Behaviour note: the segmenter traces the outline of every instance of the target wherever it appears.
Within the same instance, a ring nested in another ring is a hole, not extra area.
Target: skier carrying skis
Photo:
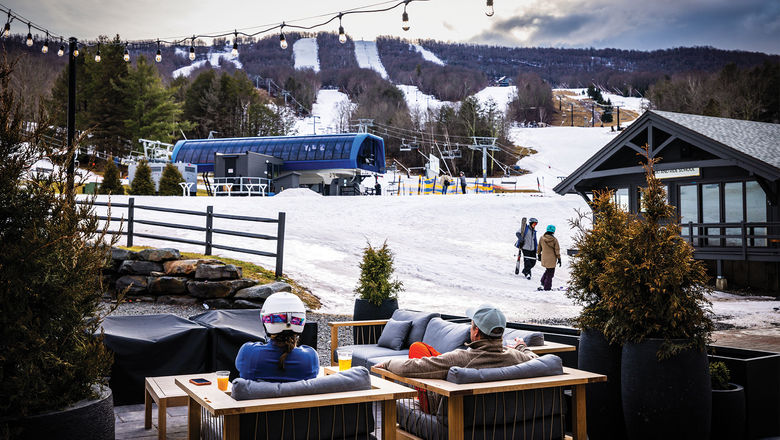
[[[537,241],[535,228],[538,223],[537,218],[530,218],[527,225],[525,217],[522,220],[521,227],[516,233],[518,239],[515,246],[519,248],[518,257],[516,265],[515,274],[519,273],[520,262],[522,256],[523,264],[523,268],[522,272],[526,279],[531,279],[531,269],[536,265]]]
[[[536,290],[543,290],[547,291],[551,290],[551,284],[554,276],[556,260],[560,268],[561,264],[560,247],[558,241],[554,236],[556,228],[554,225],[548,225],[545,233],[539,241],[538,258],[541,262],[541,265],[546,269],[541,279],[542,285]]]

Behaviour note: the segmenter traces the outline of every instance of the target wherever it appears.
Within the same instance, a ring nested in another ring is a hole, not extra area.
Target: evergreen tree
[[[184,178],[178,169],[172,163],[168,163],[165,167],[162,173],[159,184],[159,195],[164,196],[176,196],[182,194],[182,189],[179,183],[184,182]]]
[[[386,299],[395,298],[398,292],[403,291],[403,285],[401,281],[397,280],[390,281],[394,271],[393,254],[385,241],[380,249],[374,249],[369,242],[364,250],[362,261],[360,265],[361,272],[358,285],[354,291],[359,294],[361,299],[367,299],[373,304],[378,306]]]
[[[151,176],[151,169],[146,161],[142,160],[138,164],[136,168],[134,177],[131,183],[130,194],[133,195],[155,195],[155,185]]]
[[[611,105],[611,100],[608,99],[606,102],[606,108],[605,106],[601,117],[602,122],[611,123],[613,120],[613,108]]]
[[[103,179],[98,193],[103,194],[124,195],[124,189],[119,178],[119,171],[113,159],[109,159],[104,170]]]

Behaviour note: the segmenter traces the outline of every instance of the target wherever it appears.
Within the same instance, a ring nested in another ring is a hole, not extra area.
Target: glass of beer
[[[216,372],[218,389],[222,391],[227,391],[228,387],[230,371],[224,370]]]
[[[350,369],[352,364],[352,350],[344,349],[337,350],[339,367],[339,371],[342,371]]]

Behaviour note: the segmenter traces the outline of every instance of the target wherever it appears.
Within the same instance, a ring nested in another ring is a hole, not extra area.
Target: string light
[[[78,45],[76,42],[75,50],[74,48],[73,55],[74,57],[78,57],[79,53]]]
[[[339,42],[342,44],[346,43],[347,39],[346,35],[345,34],[344,29],[342,25],[342,18],[343,14],[339,12]]]
[[[196,36],[193,36],[191,41],[191,45],[189,51],[189,58],[192,62],[193,61],[196,59],[196,54],[194,45],[195,37]]]
[[[237,41],[238,39],[238,35],[237,31],[234,31],[234,36],[233,45],[231,53],[231,56],[234,58],[238,57],[239,52],[238,51],[238,45]]]
[[[64,55],[65,48],[64,45],[62,38],[60,38],[60,47],[57,53],[58,56],[61,57]]]
[[[280,27],[280,46],[282,50],[287,49],[288,45],[287,41],[286,41],[284,33],[283,34],[283,29],[285,25],[284,21]]]
[[[155,58],[155,61],[159,63],[160,62],[162,61],[162,56],[160,46],[160,41],[158,38],[157,43],[157,50]]]
[[[94,59],[96,63],[99,63],[101,60],[100,43],[98,43],[98,45],[95,57]]]
[[[127,43],[126,41],[124,49],[123,58],[125,62],[129,62],[130,60],[130,56]]]
[[[409,18],[406,8],[410,0],[405,0],[404,6],[404,10],[402,14],[402,28],[404,31],[408,31],[410,29]]]
[[[31,32],[31,25],[29,21],[28,24],[28,34],[26,40],[26,44],[28,47],[32,47],[33,45],[33,38]]]
[[[495,11],[494,8],[493,4],[493,0],[487,0],[486,3],[485,13],[488,17],[492,17],[493,16]]]
[[[48,53],[49,47],[49,34],[47,30],[45,41],[41,49],[41,52],[44,54]]]
[[[11,12],[9,8],[8,13],[8,17],[4,27],[3,36],[7,38],[8,37],[10,36],[10,24],[12,20]]]

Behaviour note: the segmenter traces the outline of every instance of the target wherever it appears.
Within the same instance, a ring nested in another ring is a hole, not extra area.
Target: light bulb
[[[94,59],[96,63],[99,63],[101,60],[101,53],[99,47],[96,52],[95,58]]]
[[[33,45],[33,41],[32,34],[30,33],[28,33],[26,41],[26,45],[29,47],[31,47]]]
[[[281,33],[280,36],[280,45],[281,49],[287,49],[288,45],[288,44],[283,33]]]
[[[4,27],[3,36],[7,38],[8,37],[10,36],[10,22],[7,22]]]
[[[485,13],[488,17],[492,17],[493,16],[495,11],[494,12],[493,0],[487,0],[486,2]]]
[[[64,53],[65,49],[63,44],[61,44],[59,49],[57,53],[58,56],[61,57],[65,54]]]
[[[189,50],[189,58],[192,62],[193,61],[196,59],[196,55],[194,46],[191,46]]]
[[[231,56],[234,58],[238,56],[238,47],[237,38],[238,40],[237,32],[234,32],[234,36],[233,45],[231,52]]]
[[[49,48],[48,45],[48,39],[44,44],[41,49],[41,52],[44,54],[48,53]]]
[[[343,44],[346,43],[347,39],[346,35],[345,34],[343,26],[340,26],[339,29],[339,42]]]
[[[73,56],[76,57],[78,57],[79,53],[79,51],[77,47],[73,52]]]
[[[129,52],[127,48],[125,48],[123,56],[123,58],[125,62],[129,62],[130,60],[130,56]]]
[[[408,31],[410,29],[409,18],[408,14],[405,10],[402,15],[402,28],[404,31]]]
[[[161,51],[159,48],[156,53],[155,60],[158,63],[162,61],[162,56]]]

